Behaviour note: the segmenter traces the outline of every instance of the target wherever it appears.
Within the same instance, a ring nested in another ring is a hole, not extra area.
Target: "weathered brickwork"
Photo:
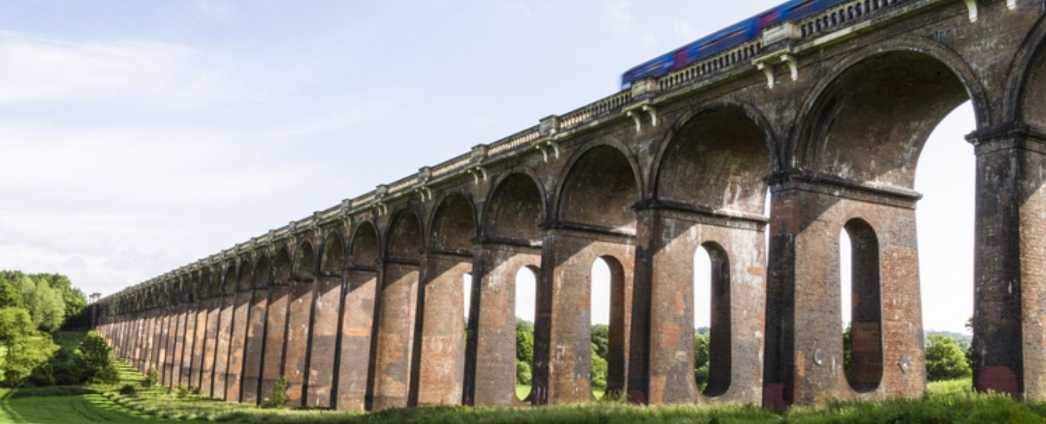
[[[915,213],[922,195],[912,188],[925,141],[944,116],[965,101],[973,102],[977,129],[966,140],[976,148],[975,278],[966,289],[974,293],[975,387],[1046,401],[1046,3],[1038,0],[857,0],[803,24],[800,39],[725,54],[661,79],[637,82],[632,88],[444,162],[105,299],[91,306],[96,326],[119,354],[144,371],[157,371],[163,385],[196,387],[208,396],[233,402],[259,403],[283,377],[291,406],[360,411],[420,405],[542,405],[591,401],[590,324],[593,262],[603,259],[611,269],[609,391],[639,403],[744,403],[777,409],[838,399],[917,398],[925,392],[922,314],[919,261]],[[534,380],[527,399],[516,398],[516,276],[524,268],[536,274]],[[694,293],[711,298],[711,356],[710,379],[702,392],[693,381]],[[839,242],[844,231],[852,241],[852,303],[841,306]],[[694,253],[702,247],[712,260],[711,286],[694,287]],[[853,362],[844,366],[841,320],[844,306],[852,312]],[[469,275],[471,303],[462,296]]]

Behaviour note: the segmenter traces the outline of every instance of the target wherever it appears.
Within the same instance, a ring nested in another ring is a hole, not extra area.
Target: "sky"
[[[0,268],[65,273],[86,292],[110,293],[209,255],[391,181],[537,123],[542,116],[563,113],[614,92],[624,69],[770,7],[771,2],[750,0],[722,2],[610,0],[542,1],[407,1],[45,0],[8,0],[0,14],[0,222]],[[959,330],[972,310],[972,149],[961,140],[974,122],[969,111],[961,108],[940,127],[928,147],[934,154],[920,166],[919,187],[928,196],[920,205],[920,217],[932,212],[934,220],[919,220],[926,328]],[[594,310],[595,321],[606,311]]]

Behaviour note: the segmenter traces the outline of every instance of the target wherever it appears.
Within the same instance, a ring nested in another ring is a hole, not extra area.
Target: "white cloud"
[[[0,105],[32,102],[65,104],[72,102],[85,102],[106,99],[143,104],[174,106],[190,106],[202,102],[241,99],[250,92],[236,86],[237,79],[224,70],[208,66],[206,58],[199,50],[184,44],[142,40],[94,41],[70,41],[32,36],[13,32],[0,32]]]

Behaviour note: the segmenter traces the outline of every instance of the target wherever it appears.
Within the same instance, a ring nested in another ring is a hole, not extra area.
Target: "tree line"
[[[970,377],[972,373],[972,351],[968,340],[958,335],[929,333],[925,341],[927,377],[929,381],[942,381]],[[597,324],[591,327],[592,373],[591,380],[593,389],[601,392],[606,390],[607,384],[609,346],[609,329],[607,325]],[[516,366],[517,384],[530,385],[533,379],[531,366],[534,352],[534,323],[519,319],[516,326]],[[694,364],[693,377],[699,390],[704,390],[709,380],[710,352],[710,336],[708,328],[699,328],[695,330],[694,345]],[[849,327],[844,333],[844,364],[848,367],[852,359]]]

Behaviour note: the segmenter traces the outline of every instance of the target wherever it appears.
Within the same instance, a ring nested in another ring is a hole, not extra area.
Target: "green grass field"
[[[801,424],[866,423],[1046,423],[1046,404],[1018,403],[1006,397],[972,394],[969,380],[932,383],[925,398],[920,400],[865,403],[836,403],[816,408],[795,408],[782,416],[758,408],[735,406],[687,406],[644,407],[612,402],[600,402],[588,405],[530,408],[481,408],[447,407],[388,411],[372,414],[350,414],[327,411],[269,410],[204,399],[185,391],[169,391],[163,388],[144,389],[140,385],[142,375],[127,367],[121,367],[121,383],[105,386],[38,388],[0,392],[0,422],[44,424],[107,423],[127,424],[142,423],[192,423],[215,422],[240,423],[350,423],[373,424],[396,423],[674,423],[793,423]],[[116,389],[125,384],[133,384],[138,390],[135,396],[118,395]],[[521,385],[516,391],[522,396],[530,389]]]

